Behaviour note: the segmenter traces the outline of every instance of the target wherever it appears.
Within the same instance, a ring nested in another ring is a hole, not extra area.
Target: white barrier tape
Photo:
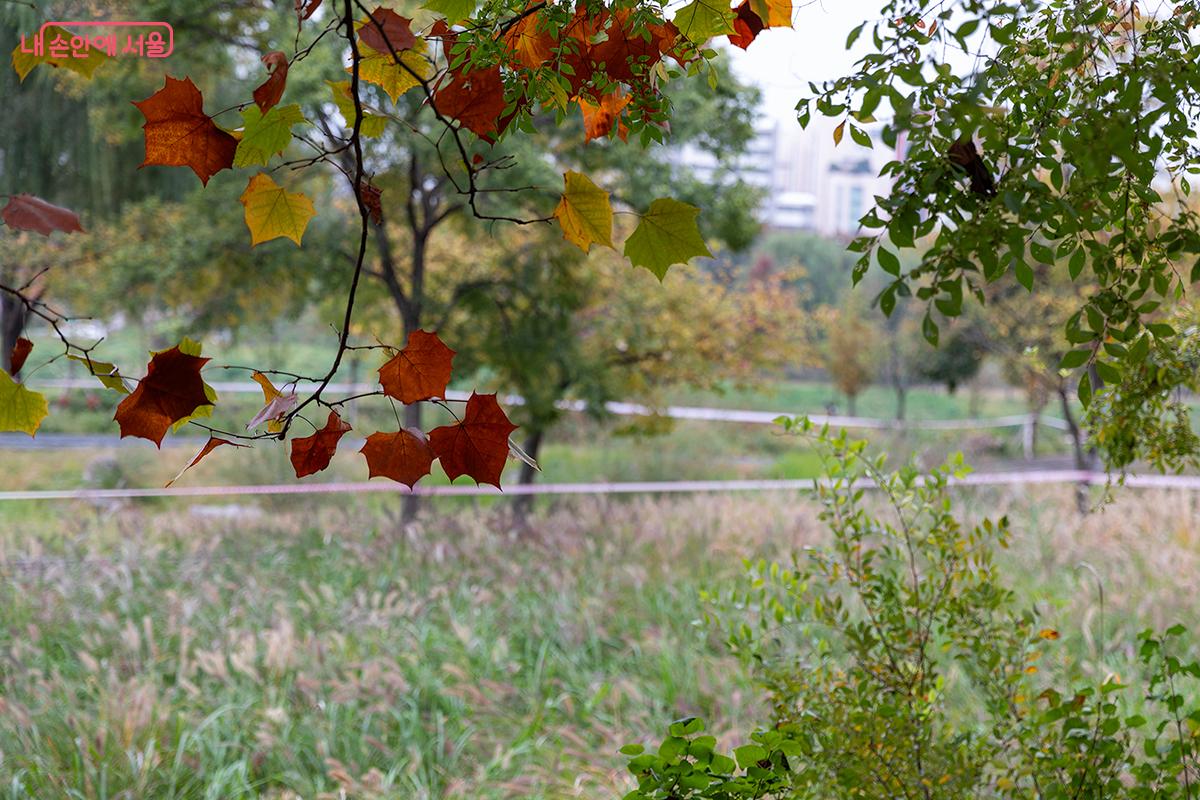
[[[384,493],[459,497],[537,495],[591,495],[770,491],[812,491],[818,483],[812,479],[788,480],[710,480],[694,481],[594,483],[556,483],[508,486],[502,491],[490,486],[420,486],[412,491],[400,484],[377,482],[334,482],[326,483],[150,488],[8,491],[0,492],[0,501],[91,500],[179,497]],[[1043,471],[974,474],[949,481],[953,486],[991,486],[1069,483],[1095,485],[1105,484],[1109,478],[1103,473],[1075,470],[1047,470]],[[1126,478],[1124,485],[1131,488],[1155,488],[1200,490],[1200,476],[1158,475],[1131,475]],[[861,480],[854,488],[873,488],[875,483]]]
[[[816,425],[829,425],[834,428],[893,430],[915,429],[930,430],[968,430],[1021,427],[1029,423],[1030,415],[1012,415],[993,418],[965,419],[898,420],[836,415],[808,414],[808,418]],[[773,424],[781,416],[800,416],[793,412],[782,412],[700,407],[674,406],[658,409],[630,402],[610,401],[605,404],[606,410],[619,416],[648,416],[656,414],[676,419],[761,424]],[[99,387],[95,382],[84,379],[54,379],[36,382],[39,387],[65,389],[88,389]],[[377,385],[361,383],[330,383],[326,389],[333,394],[349,396],[377,390]],[[219,392],[238,393],[261,393],[261,386],[252,382],[211,382],[211,386]],[[1063,419],[1039,415],[1037,424],[1065,431],[1069,428]],[[565,400],[555,404],[560,409],[581,412],[587,410],[587,403]],[[509,394],[500,399],[504,405],[524,405],[524,397]],[[447,400],[466,401],[471,394],[449,390]]]

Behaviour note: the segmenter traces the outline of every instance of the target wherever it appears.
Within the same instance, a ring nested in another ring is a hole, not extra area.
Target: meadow
[[[796,493],[608,500],[572,498],[541,506],[527,529],[510,526],[505,508],[458,500],[402,531],[395,518],[395,502],[299,501],[204,506],[183,500],[119,505],[11,505],[28,513],[6,515],[0,543],[0,794],[4,798],[617,798],[631,786],[617,749],[628,742],[654,740],[672,718],[702,715],[724,746],[734,745],[768,716],[750,675],[705,623],[701,590],[720,593],[745,581],[743,559],[780,558],[824,538],[812,500]],[[1068,487],[1031,490],[970,490],[957,495],[966,516],[1009,514],[1016,535],[1000,564],[1022,600],[1062,633],[1039,666],[1049,674],[1134,678],[1133,636],[1143,627],[1198,623],[1192,593],[1200,555],[1200,511],[1192,494],[1120,490],[1104,511],[1080,517]]]

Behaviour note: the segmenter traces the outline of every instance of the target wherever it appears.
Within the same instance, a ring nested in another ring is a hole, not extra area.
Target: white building
[[[859,229],[858,221],[875,203],[874,198],[890,191],[891,179],[878,177],[884,165],[895,158],[894,151],[880,143],[878,124],[865,128],[877,146],[869,150],[852,141],[848,133],[838,145],[832,139],[837,120],[814,118],[807,129],[768,120],[760,124],[746,150],[733,165],[734,173],[747,183],[762,189],[764,193],[760,214],[763,225],[768,229],[813,231],[832,238],[853,236]],[[700,179],[711,180],[718,165],[711,154],[686,146],[672,152],[672,161],[693,170]]]

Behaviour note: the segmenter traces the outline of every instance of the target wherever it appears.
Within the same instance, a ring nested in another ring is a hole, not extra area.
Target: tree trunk
[[[6,372],[11,374],[11,355],[19,337],[23,334],[27,321],[27,310],[19,299],[5,292],[0,294],[0,367]]]
[[[857,394],[847,394],[848,415],[851,417],[857,416],[856,411],[856,406]]]
[[[1029,412],[1027,419],[1022,428],[1022,446],[1024,459],[1028,461],[1033,460],[1036,456],[1039,414],[1037,410]]]
[[[1082,471],[1089,469],[1089,461],[1084,445],[1082,432],[1077,423],[1070,408],[1069,396],[1065,383],[1061,383],[1056,389],[1060,399],[1061,409],[1071,437],[1074,455],[1075,468]],[[1076,484],[1076,500],[1077,508],[1081,514],[1086,514],[1088,510],[1088,487],[1086,483]]]
[[[889,368],[891,381],[896,397],[896,408],[895,417],[897,421],[904,421],[906,414],[907,376],[905,372],[905,367],[900,347],[900,337],[898,333],[898,320],[895,326],[890,325]]]
[[[530,494],[516,495],[513,504],[514,521],[523,528],[535,505],[534,495]],[[526,453],[533,461],[537,461],[540,448],[543,442],[545,433],[545,429],[536,429],[531,432],[522,445]],[[534,484],[538,472],[528,463],[522,462],[518,482],[522,486]]]
[[[415,521],[420,511],[420,497],[414,494],[409,494],[404,496],[402,503],[401,516],[401,527],[406,527]],[[404,427],[422,430],[422,403],[404,405],[403,418]]]

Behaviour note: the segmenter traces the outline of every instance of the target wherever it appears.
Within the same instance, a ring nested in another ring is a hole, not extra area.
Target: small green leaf
[[[927,341],[935,347],[938,345],[939,337],[939,330],[938,326],[929,313],[926,313],[922,323],[922,332]]]
[[[863,130],[853,125],[849,125],[849,129],[852,140],[859,145],[870,149],[874,146],[870,136]]]
[[[748,744],[734,749],[734,756],[739,767],[743,769],[750,767],[767,758],[767,751],[761,746],[752,744]]]
[[[1086,250],[1080,245],[1072,255],[1069,261],[1068,268],[1071,279],[1076,280],[1082,271],[1086,261]]]
[[[1059,369],[1075,369],[1087,363],[1091,357],[1092,351],[1088,349],[1077,349],[1067,352],[1062,358],[1059,365]]]
[[[881,268],[886,272],[894,276],[900,276],[901,265],[898,257],[893,253],[881,246],[876,251],[877,260]]]
[[[1034,279],[1034,273],[1031,267],[1022,259],[1017,259],[1014,263],[1014,269],[1016,278],[1019,284],[1028,291],[1032,291]]]
[[[1087,373],[1083,373],[1080,378],[1077,391],[1078,396],[1081,403],[1085,409],[1089,406],[1092,398],[1092,389],[1090,381],[1090,377]]]

